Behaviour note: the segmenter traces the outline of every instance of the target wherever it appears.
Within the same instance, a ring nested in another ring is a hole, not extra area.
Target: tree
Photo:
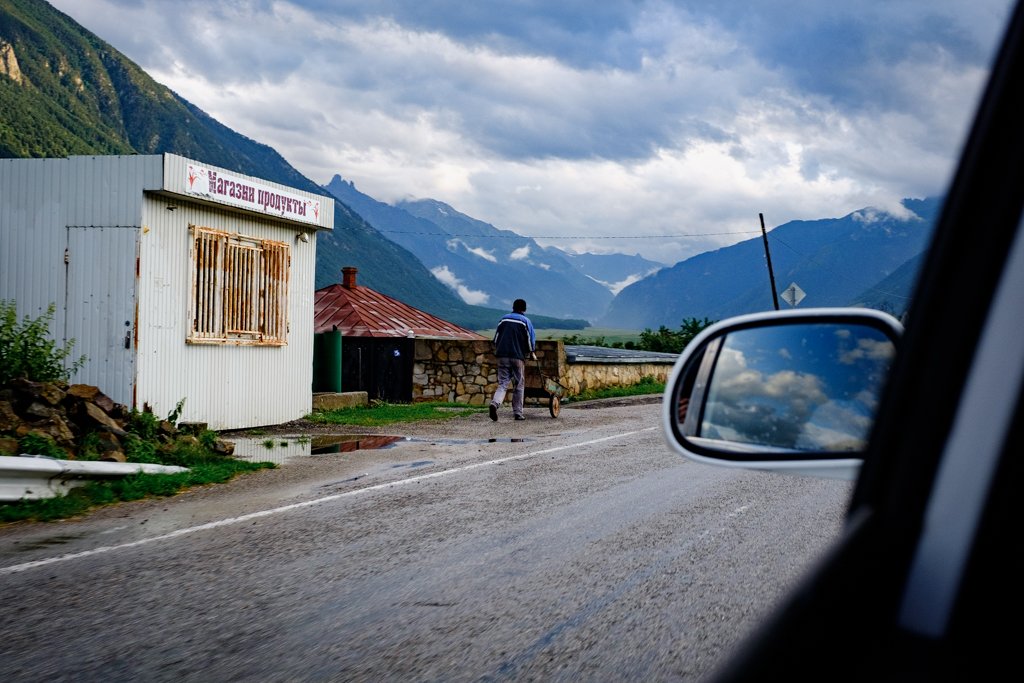
[[[682,343],[679,352],[687,345],[703,330],[716,322],[705,317],[702,321],[692,317],[683,320],[680,329],[680,339]]]
[[[681,353],[687,344],[699,333],[714,322],[707,318],[700,320],[692,317],[684,319],[678,331],[671,330],[663,325],[655,332],[646,327],[641,333],[638,348],[649,351],[671,353]]]

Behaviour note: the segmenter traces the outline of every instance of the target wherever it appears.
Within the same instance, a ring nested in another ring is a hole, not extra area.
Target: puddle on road
[[[408,438],[409,441],[416,441],[420,443],[428,443],[431,445],[465,445],[469,443],[524,443],[535,439],[518,437],[511,438],[505,437],[501,438],[497,438],[493,436],[489,438],[418,438],[414,436]]]
[[[336,435],[258,437],[237,437],[228,439],[235,444],[234,458],[259,462],[271,462],[279,465],[296,458],[308,456],[317,456],[346,453],[362,450],[376,450],[389,448],[403,441],[408,441],[407,437],[379,435],[352,434]]]
[[[235,444],[234,457],[255,462],[269,462],[279,465],[296,458],[348,453],[358,451],[388,449],[404,443],[420,442],[436,446],[451,445],[507,443],[524,443],[534,440],[526,438],[491,438],[479,440],[439,439],[426,439],[387,435],[351,434],[335,434],[311,436],[258,436],[234,437],[225,439]],[[418,461],[414,463],[404,463],[395,467],[419,467],[433,464],[433,461]]]
[[[312,455],[349,452],[360,450],[374,450],[388,448],[400,441],[407,441],[407,437],[379,435],[328,435],[312,437],[310,444]]]

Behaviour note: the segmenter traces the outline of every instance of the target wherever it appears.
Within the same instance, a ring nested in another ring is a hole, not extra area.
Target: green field
[[[588,327],[581,330],[567,330],[551,328],[535,328],[537,340],[557,340],[572,337],[588,341],[603,337],[607,345],[619,342],[624,343],[628,341],[638,342],[640,338],[640,331],[597,327]],[[492,339],[495,330],[492,328],[483,330],[475,330],[480,334]]]

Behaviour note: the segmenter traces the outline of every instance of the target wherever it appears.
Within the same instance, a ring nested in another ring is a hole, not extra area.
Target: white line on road
[[[588,446],[607,441],[631,436],[656,429],[656,426],[643,429],[617,434],[588,441],[549,448],[526,453],[417,476],[402,480],[384,483],[302,502],[181,529],[165,534],[118,545],[104,546],[88,550],[0,568],[0,576],[29,570],[58,563],[141,546],[172,539],[198,532],[270,516],[362,494],[397,487],[443,476],[514,461],[526,459],[559,451]]]

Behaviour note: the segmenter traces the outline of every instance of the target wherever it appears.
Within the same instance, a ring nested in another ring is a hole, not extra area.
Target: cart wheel
[[[560,401],[557,395],[552,395],[550,399],[549,406],[549,411],[552,417],[553,418],[557,418],[559,414],[560,410]]]

